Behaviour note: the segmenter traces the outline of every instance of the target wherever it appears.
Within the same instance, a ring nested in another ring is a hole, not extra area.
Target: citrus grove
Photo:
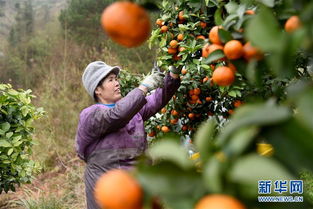
[[[313,168],[311,163],[313,144],[312,101],[313,89],[312,77],[313,27],[313,3],[304,1],[237,1],[179,0],[175,2],[164,0],[158,5],[161,12],[151,33],[149,44],[158,47],[157,64],[165,73],[171,68],[179,68],[180,72],[181,85],[171,101],[153,118],[147,122],[146,127],[151,146],[130,177],[126,171],[118,171],[111,181],[109,172],[100,179],[95,195],[104,207],[115,209],[126,209],[160,207],[176,209],[194,209],[296,208],[312,206],[312,196],[304,178],[304,201],[299,203],[266,203],[258,202],[258,180],[282,180],[299,179],[303,177],[303,172],[312,172]],[[124,26],[113,22],[111,26],[107,26],[106,15],[110,5],[104,12],[101,19],[105,32],[117,42],[126,47],[133,47],[143,43],[151,26],[137,27],[136,36],[128,27],[133,24],[131,20],[123,22]],[[122,71],[121,84],[125,94],[138,84],[139,78]],[[135,5],[129,2],[119,2],[111,4],[120,6],[110,16],[120,15],[119,9],[125,5]],[[141,7],[128,18],[136,19],[138,15],[146,20]],[[114,189],[112,193],[106,192],[105,187]],[[118,201],[126,203],[122,207]],[[129,199],[129,206],[125,206]],[[181,145],[187,145],[187,149]]]

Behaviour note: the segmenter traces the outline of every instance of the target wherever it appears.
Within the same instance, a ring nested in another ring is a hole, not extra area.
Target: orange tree
[[[146,125],[150,136],[162,136],[164,132],[172,131],[188,138],[192,136],[199,124],[211,117],[215,117],[221,126],[234,111],[238,107],[245,102],[253,100],[263,100],[275,96],[279,102],[285,99],[284,89],[292,79],[308,75],[306,69],[307,57],[297,49],[297,41],[301,35],[287,35],[283,30],[283,25],[287,18],[297,11],[289,11],[288,2],[275,3],[271,1],[264,1],[265,5],[250,1],[238,2],[240,1],[192,1],[181,0],[173,2],[164,0],[161,5],[161,14],[155,23],[158,27],[151,35],[150,44],[157,44],[159,48],[157,61],[159,66],[166,72],[170,66],[181,69],[181,86],[173,99],[161,112],[159,116],[153,119]],[[275,12],[275,16],[270,18],[280,21],[275,23],[267,23],[266,27],[262,25],[268,17],[267,10],[255,16],[266,7],[272,7]],[[248,23],[252,18],[256,24],[249,26],[250,30],[246,28]],[[297,63],[304,71],[294,70]],[[298,23],[289,23],[293,26]],[[296,39],[293,43],[291,39]]]
[[[151,199],[158,200],[168,208],[178,209],[231,208],[307,208],[312,205],[312,180],[307,181],[308,172],[304,176],[304,203],[258,203],[258,180],[283,180],[298,179],[303,171],[312,171],[313,130],[312,117],[313,86],[312,79],[312,57],[313,47],[312,24],[313,2],[285,0],[277,2],[271,1],[204,1],[196,0],[190,1],[180,0],[175,2],[163,1],[161,7],[162,14],[156,22],[159,28],[153,31],[150,42],[159,44],[158,64],[165,71],[171,66],[181,69],[182,86],[168,106],[147,124],[149,136],[160,136],[164,133],[175,132],[180,135],[164,135],[147,151],[148,157],[153,160],[153,167],[144,159],[137,165],[136,176],[143,188],[147,209]],[[183,137],[192,137],[196,154],[190,156],[177,140]],[[270,195],[281,195],[272,190]],[[125,81],[121,86],[129,87]]]
[[[180,0],[175,2],[163,1],[161,6],[162,14],[156,22],[159,28],[153,31],[150,42],[159,44],[158,63],[165,71],[171,66],[181,69],[182,85],[173,99],[148,125],[148,130],[151,136],[162,136],[148,151],[148,157],[154,161],[154,166],[146,165],[146,160],[138,165],[137,177],[144,189],[147,198],[157,196],[167,208],[203,208],[296,208],[312,206],[312,187],[305,178],[303,203],[262,203],[258,201],[258,180],[282,180],[299,179],[303,171],[312,171],[313,129],[312,116],[313,93],[312,72],[312,53],[313,46],[312,25],[313,3],[302,1],[233,1],[229,2],[219,1],[190,1]],[[179,145],[178,140],[181,136],[192,137],[196,153],[189,159],[189,153]],[[175,131],[180,136],[164,135],[162,134]],[[270,195],[281,195],[272,189]],[[231,115],[230,120],[224,120]]]

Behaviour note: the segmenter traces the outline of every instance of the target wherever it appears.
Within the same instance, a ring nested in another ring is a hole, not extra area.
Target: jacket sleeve
[[[81,129],[84,133],[84,135],[88,135],[87,139],[91,140],[94,139],[98,139],[106,133],[115,131],[125,126],[133,117],[147,102],[143,93],[140,89],[136,88],[123,98],[118,101],[113,108],[104,108],[100,106],[96,106],[93,110],[89,112],[81,119],[80,123]]]
[[[180,79],[175,79],[171,77],[168,72],[164,80],[164,86],[165,87],[156,89],[154,93],[146,97],[147,102],[144,106],[140,111],[139,113],[140,113],[144,121],[149,119],[152,116],[162,109],[169,101],[175,93],[179,87],[180,85]]]

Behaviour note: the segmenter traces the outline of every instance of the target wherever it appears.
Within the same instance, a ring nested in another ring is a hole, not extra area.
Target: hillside
[[[15,18],[17,14],[18,8],[23,6],[24,3],[28,1],[32,3],[33,11],[33,15],[35,23],[35,29],[39,29],[52,19],[58,16],[60,10],[64,8],[66,5],[67,0],[0,0],[0,51],[5,46],[7,38],[10,32],[11,27],[15,24]]]

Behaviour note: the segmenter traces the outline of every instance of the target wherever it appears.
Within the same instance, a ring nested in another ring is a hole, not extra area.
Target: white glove
[[[142,85],[148,88],[148,91],[150,91],[163,86],[164,82],[164,77],[165,75],[161,72],[156,72],[152,74],[145,77],[145,79],[141,82],[141,86]]]

